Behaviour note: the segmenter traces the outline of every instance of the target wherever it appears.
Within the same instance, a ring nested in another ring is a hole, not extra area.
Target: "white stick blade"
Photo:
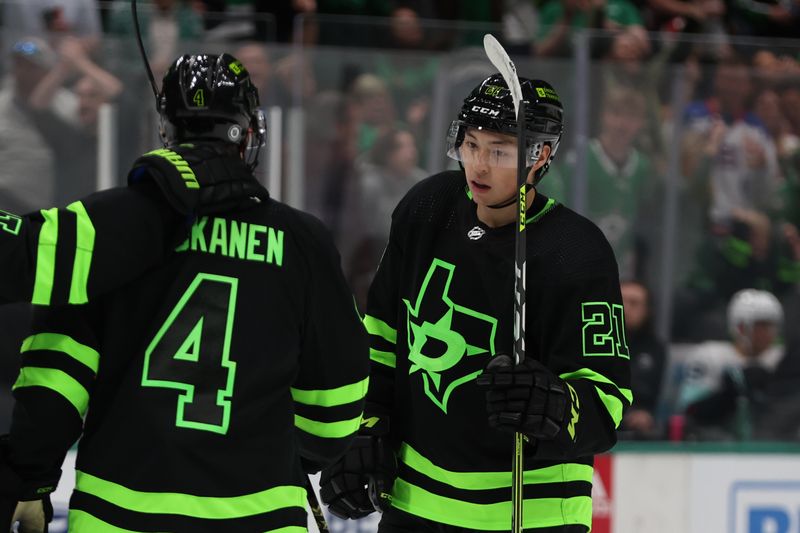
[[[484,39],[484,47],[486,55],[494,66],[499,72],[505,81],[511,92],[515,108],[515,112],[518,116],[519,110],[519,103],[522,99],[521,89],[515,65],[497,39],[492,34],[485,34]]]

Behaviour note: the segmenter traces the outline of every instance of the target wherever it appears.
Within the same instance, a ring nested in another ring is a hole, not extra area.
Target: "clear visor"
[[[460,161],[465,165],[472,165],[483,164],[491,167],[508,168],[516,169],[518,149],[516,137],[504,136],[514,140],[510,142],[495,142],[492,135],[492,140],[480,139],[476,136],[469,135],[468,131],[480,131],[480,127],[467,125],[461,121],[456,120],[452,122],[447,134],[447,156],[455,160]],[[537,143],[527,147],[525,166],[530,167],[537,161],[541,152],[542,143]]]

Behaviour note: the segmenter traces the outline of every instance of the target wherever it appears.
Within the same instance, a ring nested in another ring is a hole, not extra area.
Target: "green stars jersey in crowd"
[[[513,352],[514,223],[494,230],[478,221],[475,204],[468,199],[462,172],[444,172],[417,184],[395,210],[389,243],[369,295],[365,323],[370,334],[371,372],[368,402],[381,405],[389,413],[393,436],[399,444],[400,472],[393,488],[393,505],[406,512],[437,522],[483,531],[508,531],[510,526],[512,437],[488,427],[484,393],[474,382],[493,354]],[[589,529],[591,522],[592,455],[612,447],[624,408],[632,402],[629,381],[629,355],[625,339],[617,267],[610,246],[595,224],[539,193],[528,211],[526,355],[537,359],[568,382],[575,394],[568,437],[556,442],[539,442],[527,449],[524,478],[524,528],[545,531],[568,525]]]
[[[199,219],[163,262],[123,287],[92,299],[85,305],[39,307],[32,334],[22,345],[22,369],[13,390],[17,400],[9,443],[11,460],[30,479],[58,467],[68,449],[79,436],[76,487],[70,502],[70,531],[179,531],[204,532],[305,531],[305,473],[331,464],[343,453],[359,426],[368,380],[368,340],[339,266],[339,257],[325,228],[314,218],[269,199],[251,208]],[[84,279],[77,266],[63,275],[59,269],[82,262],[89,233],[79,208],[76,220],[65,218],[76,210],[58,211],[58,237],[76,241],[76,252],[55,251],[52,299],[68,302],[62,279]],[[45,214],[37,248],[48,247],[46,225],[54,219]],[[96,243],[112,223],[93,218]],[[141,224],[151,224],[152,214],[141,212]]]

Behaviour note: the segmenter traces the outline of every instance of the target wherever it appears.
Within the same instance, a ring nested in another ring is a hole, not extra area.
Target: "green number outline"
[[[614,340],[612,337],[613,327],[608,319],[611,315],[609,303],[605,302],[585,302],[581,304],[582,312],[582,320],[584,324],[582,330],[583,356],[615,356],[615,351]],[[603,333],[596,332],[597,328],[605,328],[607,325],[607,331]],[[587,337],[591,337],[591,341],[587,343]],[[600,338],[604,342],[598,342]],[[604,352],[603,349],[610,350]]]
[[[193,96],[192,100],[195,105],[195,107],[203,107],[205,106],[204,95],[204,90],[202,89],[197,89],[197,90]]]
[[[229,427],[231,405],[236,369],[236,362],[230,360],[229,352],[234,320],[236,299],[238,284],[238,279],[230,277],[204,273],[199,273],[181,297],[149,345],[145,353],[141,385],[145,387],[168,388],[183,391],[179,396],[176,412],[176,426],[193,429],[208,431],[225,435]],[[217,391],[217,405],[223,409],[222,425],[218,425],[188,420],[184,418],[184,405],[193,403],[195,386],[181,382],[148,378],[151,355],[163,337],[170,328],[194,293],[204,281],[222,283],[230,285],[230,294],[228,304],[221,366],[227,369],[226,389]]]
[[[626,333],[624,323],[624,307],[620,304],[612,304],[612,314],[614,319],[614,323],[613,327],[615,332],[617,356],[630,359],[629,348],[627,342]]]
[[[1,210],[0,211],[0,229],[15,236],[19,234],[20,229],[21,225],[21,217],[17,215]]]

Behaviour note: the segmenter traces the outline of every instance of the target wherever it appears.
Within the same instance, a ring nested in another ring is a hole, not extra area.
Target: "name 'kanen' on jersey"
[[[267,226],[214,217],[210,219],[206,216],[196,221],[191,228],[191,235],[175,251],[180,252],[188,250],[217,254],[237,259],[243,259],[283,266],[283,243],[284,231]]]

